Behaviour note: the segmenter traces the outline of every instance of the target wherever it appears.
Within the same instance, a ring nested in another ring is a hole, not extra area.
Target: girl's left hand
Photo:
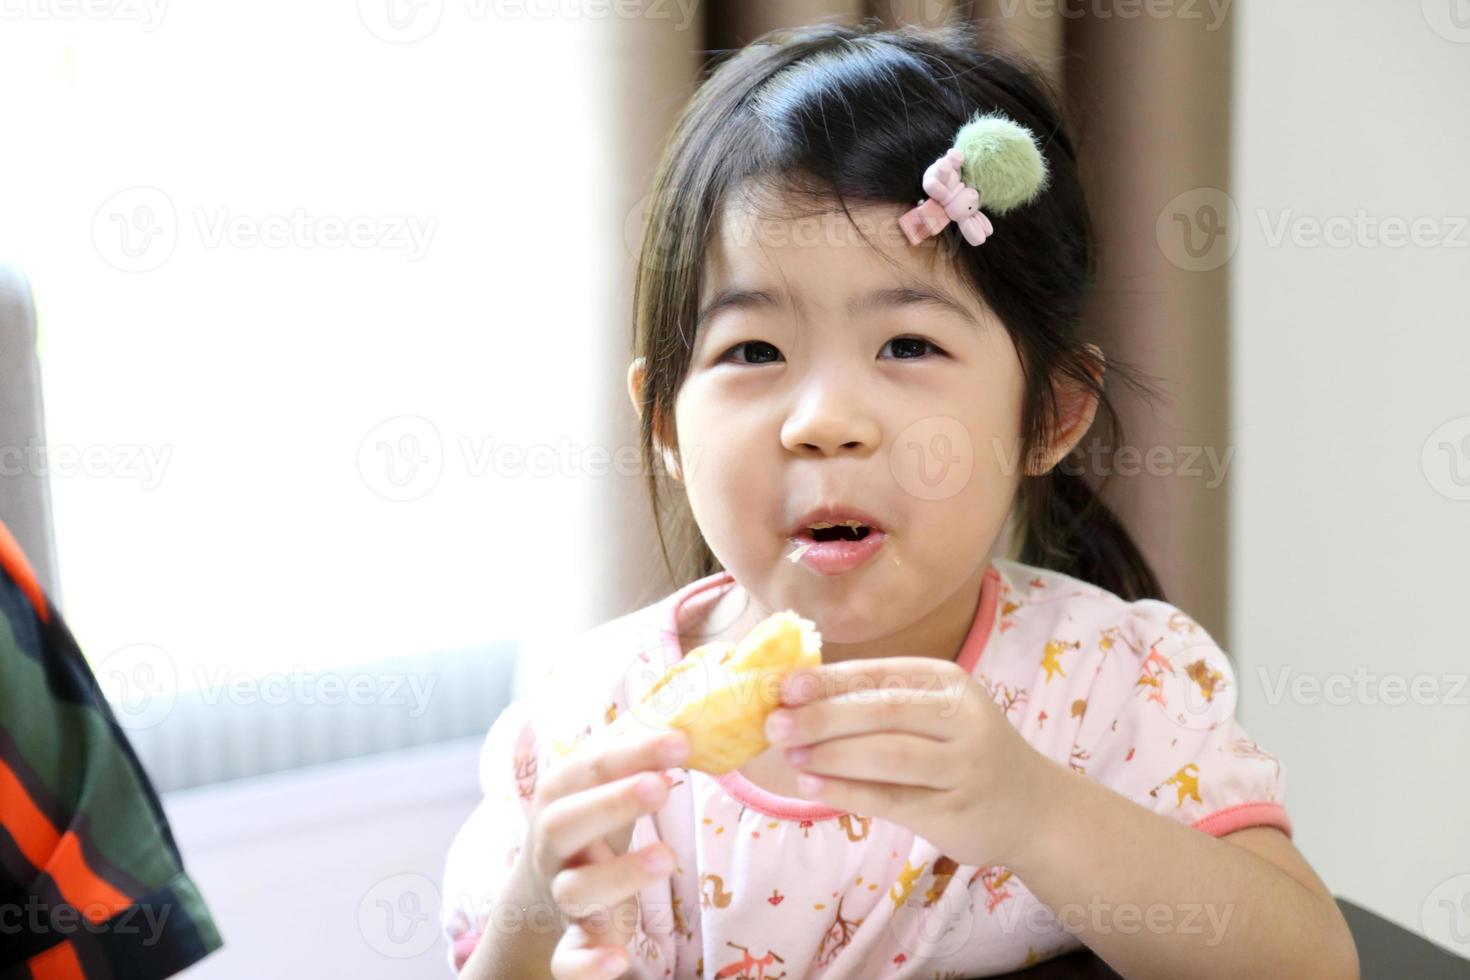
[[[784,707],[773,710],[766,719],[766,739],[785,750],[786,762],[803,773],[799,778],[803,797],[854,813],[879,816],[904,825],[961,864],[981,866],[1021,863],[1049,804],[1046,794],[1056,767],[1024,740],[983,687],[953,662],[923,657],[897,657],[844,662],[800,670],[786,678],[782,688]],[[790,731],[782,730],[783,718],[790,720]]]

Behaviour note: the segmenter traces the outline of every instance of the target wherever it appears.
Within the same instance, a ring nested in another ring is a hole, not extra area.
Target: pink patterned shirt
[[[735,977],[904,978],[1001,975],[1082,946],[1006,867],[961,865],[900,824],[765,792],[736,771],[720,777],[672,767],[666,806],[635,821],[631,849],[662,840],[680,857],[674,875],[640,891],[632,971],[651,980]],[[1290,835],[1283,765],[1249,738],[1235,718],[1236,681],[1232,664],[1205,631],[1175,606],[1154,599],[1129,602],[1074,577],[998,558],[987,569],[974,621],[956,659],[1002,708],[1006,717],[1038,751],[1152,811],[1216,836],[1254,825],[1276,826]],[[443,921],[458,971],[483,932],[508,919],[489,919],[497,890],[525,837],[526,815],[537,778],[592,732],[621,714],[694,644],[679,635],[685,603],[733,581],[721,571],[582,636],[575,650],[542,675],[540,686],[504,709],[487,736],[479,768],[484,798],[451,845],[444,877]]]

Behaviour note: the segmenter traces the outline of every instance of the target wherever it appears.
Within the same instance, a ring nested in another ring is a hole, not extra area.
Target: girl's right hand
[[[553,953],[550,968],[555,980],[604,980],[622,975],[632,960],[627,948],[637,916],[636,895],[640,888],[672,874],[677,857],[667,845],[658,842],[628,854],[635,819],[665,804],[668,790],[661,771],[686,760],[690,748],[687,736],[677,731],[652,731],[635,736],[588,739],[539,782],[533,796],[523,856],[537,892],[552,901],[570,921]],[[659,858],[665,859],[661,867],[646,863]]]

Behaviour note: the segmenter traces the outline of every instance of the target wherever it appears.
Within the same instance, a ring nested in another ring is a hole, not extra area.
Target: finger
[[[645,813],[659,809],[667,800],[668,782],[661,772],[641,773],[553,800],[543,808],[535,827],[538,869],[548,877],[560,870],[571,857],[593,842],[620,829]]]
[[[597,944],[596,939],[588,934],[579,923],[570,923],[553,950],[550,966],[551,974],[558,980],[611,980],[621,975],[628,967],[630,959],[625,949]]]
[[[584,918],[635,896],[640,889],[672,874],[676,865],[675,853],[665,844],[655,843],[636,852],[630,852],[607,861],[562,870],[551,880],[550,887],[552,896],[559,908],[569,917]]]
[[[542,777],[537,788],[537,797],[544,804],[562,797],[648,770],[659,770],[686,762],[690,747],[688,736],[679,730],[650,730],[627,736],[615,735],[591,739],[579,744],[575,750]]]
[[[783,682],[781,692],[785,704],[799,704],[864,688],[899,687],[918,689],[934,689],[957,685],[970,679],[969,674],[953,662],[930,657],[889,657],[843,661],[796,670],[787,675]]]
[[[786,750],[786,762],[802,771],[851,779],[942,789],[954,788],[957,770],[944,750],[948,743],[918,735],[886,732],[839,738],[808,745],[795,746]]]
[[[593,841],[581,850],[576,852],[562,862],[561,868],[574,868],[586,865],[615,859],[619,854],[608,843],[605,839],[598,839]],[[559,868],[552,871],[560,871]]]
[[[798,779],[798,791],[803,798],[851,813],[874,815],[912,827],[920,822],[925,814],[931,814],[948,804],[949,791],[891,783],[844,779],[839,777],[802,774]]]
[[[955,690],[929,691],[907,689],[858,690],[794,707],[774,709],[766,718],[765,736],[771,744],[783,746],[813,743],[839,737],[883,731],[906,732],[940,740],[948,740],[954,737],[959,710],[963,702],[963,692]]]

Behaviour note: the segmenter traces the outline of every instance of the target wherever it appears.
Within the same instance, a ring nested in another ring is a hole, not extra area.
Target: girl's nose
[[[877,450],[881,437],[881,427],[869,402],[851,381],[844,383],[839,377],[812,384],[801,396],[783,424],[781,434],[783,445],[794,453],[810,455],[829,455],[844,451],[866,455]]]

